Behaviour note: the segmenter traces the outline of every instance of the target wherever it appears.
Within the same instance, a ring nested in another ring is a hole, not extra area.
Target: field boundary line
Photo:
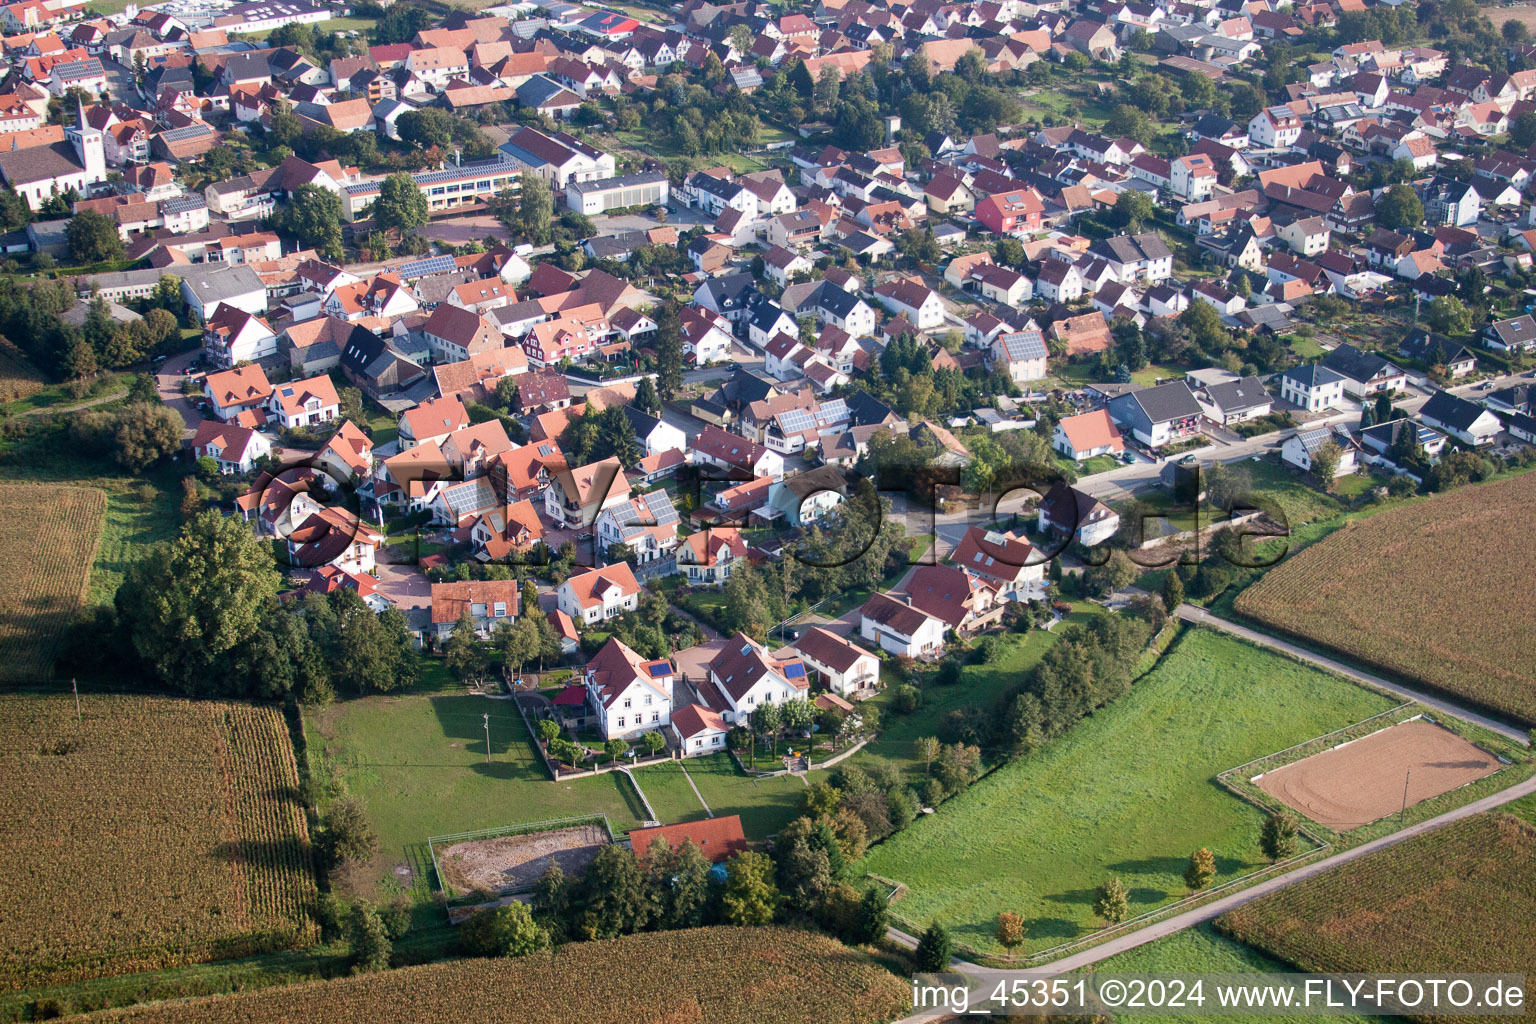
[[[1325,670],[1354,682],[1404,700],[1410,700],[1480,727],[1527,748],[1531,742],[1528,733],[1504,722],[1490,717],[1487,713],[1456,703],[1434,692],[1389,680],[1373,672],[1353,667],[1330,656],[1312,651],[1298,643],[1275,636],[1219,616],[1197,606],[1182,603],[1173,614],[1191,625],[1203,626],[1223,632]]]

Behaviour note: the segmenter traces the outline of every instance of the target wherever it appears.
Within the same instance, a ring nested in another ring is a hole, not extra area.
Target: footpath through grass
[[[618,772],[561,782],[551,781],[538,758],[523,722],[510,701],[465,695],[435,660],[427,660],[422,685],[407,693],[343,701],[305,715],[311,765],[345,783],[346,791],[360,803],[379,838],[378,854],[346,880],[353,891],[372,897],[396,884],[423,892],[436,887],[424,841],[430,836],[595,813],[606,814],[616,834],[635,827],[646,817],[628,781]],[[487,764],[484,719],[490,714],[491,756]]]
[[[893,908],[902,919],[921,927],[935,917],[945,922],[962,942],[985,951],[997,949],[993,932],[998,911],[1021,912],[1028,922],[1026,953],[1091,933],[1102,924],[1091,912],[1094,890],[1111,876],[1119,876],[1129,890],[1132,916],[1187,895],[1182,875],[1191,851],[1206,846],[1215,853],[1219,884],[1263,866],[1257,840],[1263,815],[1213,782],[1218,772],[1388,709],[1393,702],[1341,679],[1236,640],[1204,630],[1188,630],[1132,692],[1030,757],[1002,768],[908,829],[871,850],[863,869],[907,884],[911,892]]]

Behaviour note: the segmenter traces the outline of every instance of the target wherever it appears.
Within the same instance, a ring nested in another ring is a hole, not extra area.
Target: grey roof
[[[751,318],[751,324],[761,330],[765,331],[769,329],[783,316],[787,315],[783,309],[775,302],[770,300],[759,303]]]
[[[82,172],[84,168],[74,147],[67,142],[56,142],[48,145],[16,150],[0,150],[0,174],[8,184],[13,186],[43,181]]]
[[[571,182],[567,187],[567,191],[579,194],[604,191],[610,189],[625,188],[659,183],[668,179],[666,173],[657,171],[655,172],[645,172],[580,182]]]
[[[1352,442],[1348,432],[1336,426],[1331,427],[1322,427],[1297,431],[1293,436],[1309,455],[1315,452],[1330,441],[1342,447],[1348,447]]]
[[[264,291],[265,285],[254,269],[244,264],[230,267],[223,267],[203,272],[203,267],[183,268],[183,283],[194,291],[206,309],[216,302],[257,291]]]
[[[845,318],[852,313],[863,300],[858,296],[830,282],[822,282],[812,300],[812,305],[839,318]]]
[[[1349,379],[1359,382],[1368,382],[1384,371],[1394,374],[1403,372],[1389,361],[1373,353],[1368,353],[1348,343],[1338,346],[1324,358],[1323,365]]]
[[[1487,411],[1483,406],[1443,390],[1437,390],[1421,408],[1419,415],[1462,431],[1468,430],[1480,416],[1484,415]]]
[[[206,201],[203,195],[198,192],[165,200],[162,205],[162,212],[170,214],[180,213],[206,207]]]
[[[1294,381],[1300,387],[1307,390],[1344,380],[1341,375],[1320,364],[1313,363],[1299,366],[1288,369],[1282,374],[1282,378]]]
[[[1181,418],[1201,415],[1201,408],[1187,385],[1180,380],[1153,387],[1141,389],[1120,397],[1136,402],[1153,423],[1163,422]]]
[[[1093,254],[1125,264],[1170,257],[1172,253],[1159,236],[1154,233],[1147,232],[1134,235],[1122,235],[1104,239],[1094,244],[1090,249]]]
[[[1206,390],[1212,401],[1224,413],[1239,412],[1272,404],[1272,400],[1257,377],[1247,377],[1240,380],[1210,385]]]

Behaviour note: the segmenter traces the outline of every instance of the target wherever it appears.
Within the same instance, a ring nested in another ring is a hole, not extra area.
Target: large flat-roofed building
[[[670,191],[666,173],[657,171],[572,183],[567,189],[567,204],[570,209],[586,215],[600,214],[609,210],[646,205],[663,205],[668,202]]]

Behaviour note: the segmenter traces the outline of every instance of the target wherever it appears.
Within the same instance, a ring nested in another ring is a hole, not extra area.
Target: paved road
[[[1536,792],[1536,778],[1531,778],[1502,791],[1349,850],[1335,854],[1199,907],[1027,972],[1032,976],[1049,977],[1080,970],[1134,948],[1214,919],[1232,909],[1361,857],[1459,820],[1495,809]],[[950,971],[983,977],[1006,975],[1016,977],[1023,973],[983,967],[966,961],[955,960],[951,964]],[[953,1014],[946,1010],[933,1010],[910,1015],[895,1024],[915,1024],[949,1019]],[[910,948],[915,947],[916,939],[906,933],[891,928],[889,938]]]
[[[201,355],[201,349],[170,356],[157,370],[155,375],[158,392],[164,404],[178,413],[186,424],[189,432],[194,433],[205,417],[197,409],[196,400],[183,394],[181,388],[185,378],[181,371]]]
[[[1287,654],[1337,673],[1474,723],[1516,742],[1529,745],[1530,737],[1526,731],[1466,709],[1454,703],[1355,668],[1292,643],[1213,615],[1205,609],[1182,603],[1175,611],[1176,616],[1185,621],[1211,627]]]
[[[1082,478],[1075,486],[1083,492],[1106,501],[1122,500],[1137,491],[1159,485],[1160,474],[1165,461],[1141,462]],[[1233,462],[1264,455],[1278,448],[1293,431],[1287,428],[1232,443],[1218,443],[1192,452],[1203,462]],[[1320,426],[1337,423],[1356,424],[1360,414],[1357,406],[1309,422],[1307,426]],[[1428,399],[1428,394],[1416,391],[1411,395],[1399,398],[1395,405],[1410,413],[1416,413]],[[1474,400],[1482,394],[1479,384],[1465,384],[1448,389],[1454,394]],[[1522,380],[1517,374],[1492,379],[1496,388],[1512,386]]]

